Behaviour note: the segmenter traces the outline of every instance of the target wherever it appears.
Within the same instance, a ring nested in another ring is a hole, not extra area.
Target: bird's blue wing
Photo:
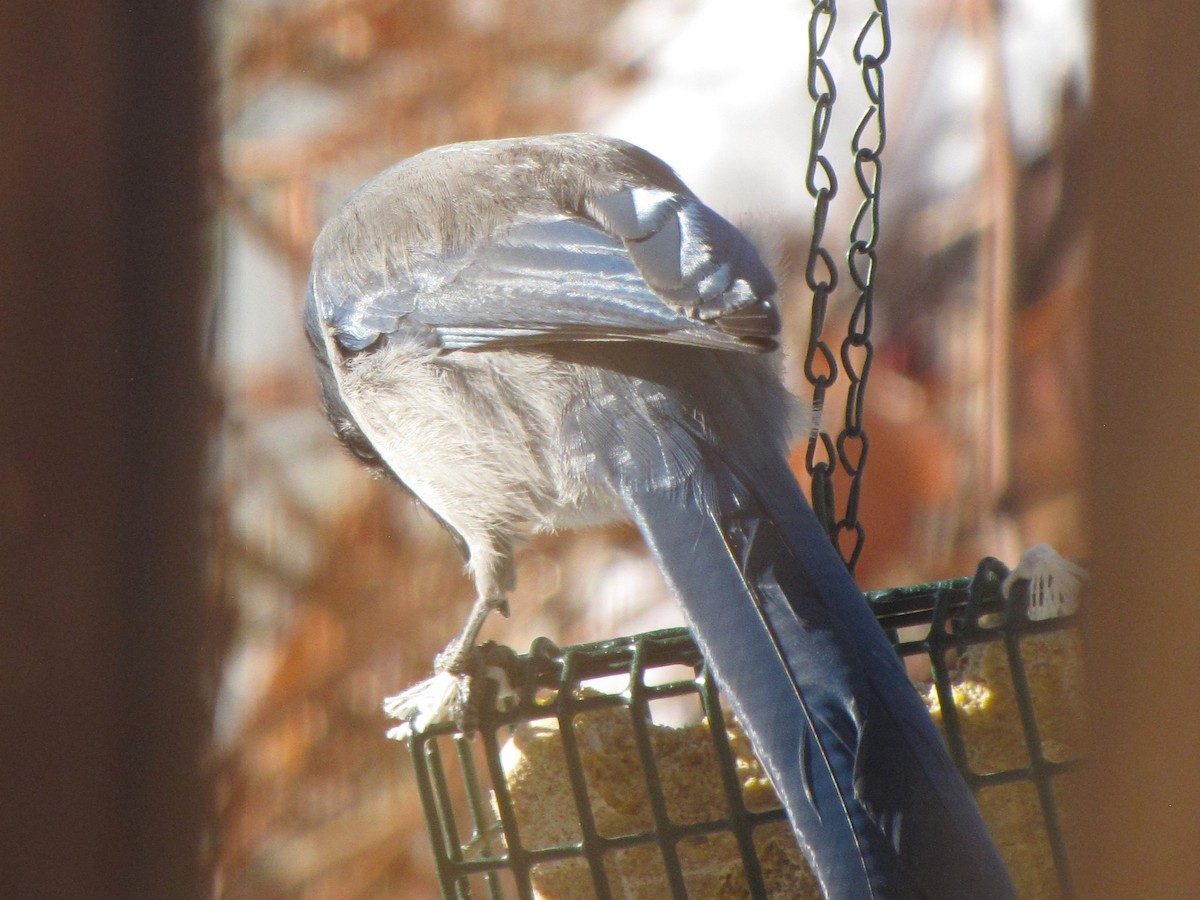
[[[759,351],[774,348],[779,327],[773,279],[747,240],[729,223],[694,198],[650,189],[627,189],[600,199],[593,214],[559,213],[527,218],[449,253],[405,253],[387,246],[339,245],[315,260],[312,290],[317,313],[345,350],[356,351],[372,345],[380,336],[407,329],[422,329],[442,350],[453,351],[570,341],[654,340],[726,349]]]

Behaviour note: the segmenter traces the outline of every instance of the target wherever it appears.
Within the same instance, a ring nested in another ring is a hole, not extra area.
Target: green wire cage
[[[502,712],[488,701],[471,738],[449,725],[435,726],[408,741],[444,898],[619,897],[819,897],[792,843],[784,815],[757,771],[687,630],[674,629],[559,649],[545,639],[535,642],[528,654],[510,658],[499,648],[489,648],[509,675],[512,700]],[[1019,836],[995,835],[1009,864],[1025,896],[1072,896],[1071,877],[1062,819],[1060,781],[1078,768],[1081,760],[1046,733],[1045,700],[1031,684],[1043,662],[1029,662],[1027,647],[1044,636],[1072,634],[1073,615],[1034,620],[1029,614],[1027,581],[1005,596],[1006,566],[989,557],[970,578],[871,593],[868,599],[902,657],[930,667],[930,688],[952,756],[988,813],[988,795],[1017,787],[1032,793],[1037,828],[1018,818]],[[1004,767],[980,768],[973,730],[963,719],[960,681],[964,661],[990,647],[1004,662],[1008,684],[994,688],[1011,699],[1022,759]],[[659,725],[661,704],[670,720],[690,704],[699,727]],[[1032,860],[1022,860],[1018,844],[1041,849]],[[487,680],[484,700],[495,701],[496,682]],[[605,790],[618,792],[618,814]]]

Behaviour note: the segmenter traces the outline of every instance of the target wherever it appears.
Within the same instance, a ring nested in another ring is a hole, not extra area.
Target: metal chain
[[[851,227],[846,267],[858,293],[839,355],[848,383],[844,425],[836,440],[836,460],[851,479],[843,518],[837,521],[833,489],[834,441],[819,425],[826,390],[837,376],[837,365],[822,334],[829,296],[837,285],[837,267],[822,244],[830,202],[837,192],[836,176],[823,151],[836,92],[824,55],[837,17],[834,0],[814,0],[809,32],[809,94],[815,103],[807,185],[815,204],[813,234],[805,280],[813,294],[811,331],[804,372],[813,388],[813,401],[818,424],[810,434],[805,464],[812,480],[813,508],[853,572],[864,546],[865,530],[858,516],[863,474],[870,446],[864,425],[865,390],[874,352],[870,338],[879,228],[879,198],[882,170],[880,156],[886,142],[883,65],[891,51],[891,35],[886,0],[875,0],[875,9],[865,22],[854,45],[854,59],[860,70],[869,103],[852,138],[853,163],[856,180],[864,198]],[[853,544],[846,556],[839,538],[851,534]]]
[[[879,197],[882,174],[881,154],[886,142],[883,64],[892,49],[886,0],[876,0],[875,9],[863,26],[854,46],[854,58],[860,69],[869,103],[853,136],[852,143],[855,176],[864,198],[851,227],[847,267],[858,294],[841,351],[842,365],[849,379],[845,423],[837,441],[838,461],[851,477],[844,517],[838,524],[839,534],[853,534],[853,545],[846,563],[853,572],[866,537],[858,514],[863,472],[870,449],[863,418],[867,381],[873,357],[873,346],[870,339],[879,229]]]
[[[814,424],[809,436],[805,463],[812,482],[813,509],[825,530],[837,543],[832,474],[835,452],[833,440],[821,426],[826,391],[837,375],[837,365],[833,352],[822,338],[829,297],[838,284],[838,267],[823,241],[830,203],[837,194],[838,185],[834,168],[823,152],[831,120],[836,91],[832,75],[824,58],[836,23],[836,3],[832,0],[814,0],[809,24],[808,61],[808,92],[814,103],[810,152],[806,177],[806,187],[815,204],[812,236],[805,275],[806,283],[812,294],[810,335],[803,371],[812,388]]]

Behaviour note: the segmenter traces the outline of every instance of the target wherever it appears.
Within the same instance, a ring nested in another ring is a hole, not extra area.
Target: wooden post
[[[210,895],[201,870],[200,830],[207,793],[200,776],[209,720],[201,676],[204,532],[200,525],[201,466],[204,459],[201,317],[202,277],[200,158],[203,108],[200,4],[191,1],[5,0],[0,8],[0,434],[0,897],[198,898]]]
[[[1091,804],[1077,880],[1082,898],[1200,897],[1200,453],[1200,104],[1196,100],[1194,40],[1200,32],[1200,5],[1191,0],[1166,0],[1150,4],[1095,0],[1096,59],[1090,166],[1080,174],[1092,203],[1092,417],[1088,495],[1092,580],[1085,625],[1093,738],[1088,775]]]

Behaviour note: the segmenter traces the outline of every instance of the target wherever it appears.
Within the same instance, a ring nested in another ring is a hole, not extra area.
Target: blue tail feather
[[[769,490],[747,486],[748,480],[728,477],[723,490],[649,489],[626,491],[626,502],[684,609],[685,617],[791,817],[802,846],[828,898],[1012,898],[1014,889],[982,822],[971,793],[953,766],[938,732],[898,658],[792,476],[780,462],[779,471],[755,473],[755,484],[769,484]]]

